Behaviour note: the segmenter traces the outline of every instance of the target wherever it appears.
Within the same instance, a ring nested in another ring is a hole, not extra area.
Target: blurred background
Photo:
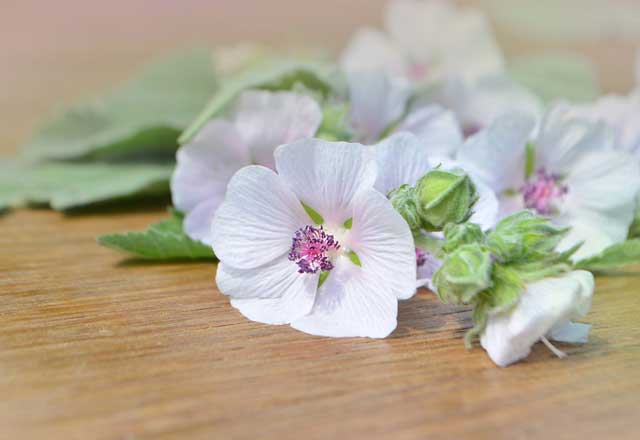
[[[114,0],[108,2],[80,0],[37,1],[33,0],[0,0],[0,109],[1,115],[0,154],[12,154],[29,136],[36,124],[58,107],[101,92],[124,79],[152,58],[177,48],[192,46],[212,47],[242,42],[257,41],[277,48],[311,46],[338,53],[354,30],[363,25],[381,25],[385,0]],[[640,47],[640,0],[459,0],[459,4],[476,6],[486,12],[493,23],[500,44],[508,57],[559,48],[588,56],[596,65],[603,92],[626,92],[633,85],[633,66],[636,48]]]

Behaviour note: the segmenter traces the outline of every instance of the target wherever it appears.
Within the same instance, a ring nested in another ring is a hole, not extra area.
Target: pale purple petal
[[[374,187],[383,194],[386,195],[392,190],[398,188],[404,184],[408,184],[412,186],[431,168],[429,162],[426,145],[412,134],[407,132],[402,132],[393,135],[372,147],[375,151],[378,167],[378,176]]]
[[[426,150],[431,157],[453,157],[463,143],[463,135],[459,124],[454,113],[434,104],[411,111],[396,131],[407,131],[413,133],[425,146]]]

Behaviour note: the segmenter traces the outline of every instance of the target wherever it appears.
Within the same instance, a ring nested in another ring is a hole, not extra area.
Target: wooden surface
[[[464,350],[461,337],[470,324],[468,311],[440,305],[427,290],[400,305],[398,329],[386,340],[316,338],[285,327],[259,325],[245,320],[215,288],[214,264],[145,264],[131,261],[95,243],[96,235],[119,230],[141,229],[164,214],[163,210],[66,216],[44,210],[15,212],[0,219],[0,439],[279,438],[391,438],[395,439],[454,438],[597,438],[640,439],[640,277],[599,277],[592,312],[586,320],[594,325],[589,343],[581,347],[561,346],[571,357],[561,361],[539,344],[526,361],[506,369],[495,368],[482,349]],[[99,90],[114,80],[126,77],[140,58],[159,51],[167,43],[160,36],[170,20],[160,20],[162,25],[144,26],[143,41],[109,37],[114,15],[95,14],[77,22],[61,16],[79,2],[61,2],[61,10],[40,10],[46,3],[9,2],[0,17],[23,17],[23,22],[8,20],[0,27],[3,85],[0,96],[3,117],[0,152],[11,153],[52,104]],[[185,2],[193,7],[176,15],[179,30],[170,31],[185,42],[206,27],[193,2]],[[337,36],[348,34],[348,27],[379,14],[374,7],[347,16],[336,27]],[[35,25],[49,21],[68,24],[47,35],[51,28]],[[12,28],[31,39],[10,38]],[[128,2],[108,2],[116,11]],[[94,29],[84,42],[81,30]],[[312,38],[322,38],[317,27]],[[187,27],[192,18],[199,25]],[[125,23],[119,29],[133,29]]]

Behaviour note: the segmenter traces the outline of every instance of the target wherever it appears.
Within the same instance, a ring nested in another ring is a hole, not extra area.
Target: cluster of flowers
[[[392,0],[387,11],[385,31],[366,29],[356,33],[340,59],[341,85],[329,97],[319,97],[299,87],[284,91],[244,90],[224,117],[211,120],[191,141],[181,147],[171,189],[175,206],[186,214],[184,229],[189,236],[212,246],[219,260],[217,286],[246,318],[267,324],[287,324],[310,335],[386,338],[397,326],[397,302],[412,297],[418,287],[428,285],[442,301],[473,306],[473,328],[468,332],[467,343],[477,336],[493,361],[502,367],[526,357],[534,343],[542,340],[555,354],[562,355],[548,340],[584,343],[590,326],[569,321],[588,312],[594,288],[592,273],[575,269],[575,263],[627,238],[640,188],[640,124],[632,119],[640,107],[640,93],[625,97],[605,97],[588,106],[557,103],[546,108],[539,99],[506,75],[503,59],[485,18],[475,10],[458,9],[444,1]]]

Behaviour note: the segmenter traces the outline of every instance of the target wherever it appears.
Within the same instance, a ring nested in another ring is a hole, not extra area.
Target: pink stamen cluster
[[[319,270],[324,271],[328,271],[332,270],[334,266],[330,259],[330,252],[337,251],[340,247],[339,243],[335,240],[333,235],[328,234],[324,231],[322,225],[318,228],[308,225],[296,231],[292,241],[292,246],[287,258],[295,263],[299,266],[298,273],[317,273]]]
[[[559,177],[548,172],[544,169],[539,169],[521,189],[523,196],[525,206],[536,211],[540,214],[546,215],[551,214],[555,206],[555,202],[560,198],[567,194],[569,188],[565,185],[562,185],[559,181]]]
[[[415,249],[416,259],[416,263],[418,267],[422,266],[426,263],[427,259],[427,253],[425,252],[421,249],[416,247]]]
[[[416,81],[420,81],[424,79],[428,74],[430,69],[428,63],[422,62],[415,62],[409,65],[408,71],[408,75],[411,80]]]

